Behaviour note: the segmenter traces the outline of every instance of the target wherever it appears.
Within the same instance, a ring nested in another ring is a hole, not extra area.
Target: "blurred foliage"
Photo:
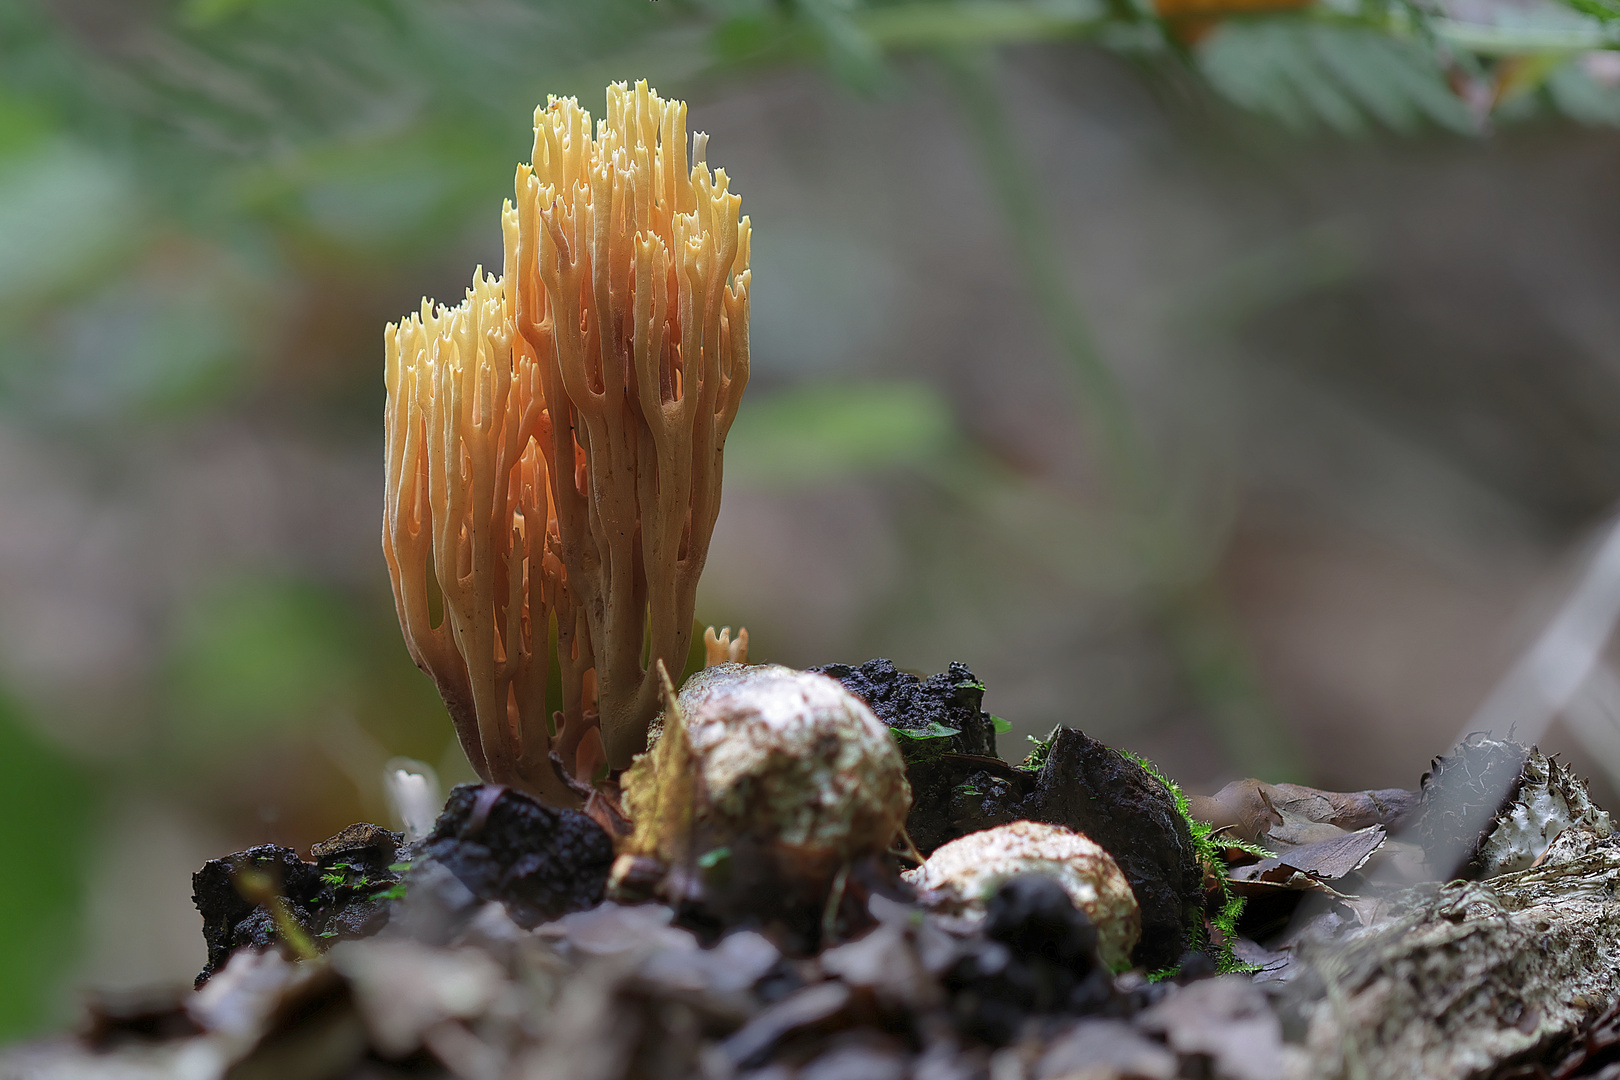
[[[375,816],[386,808],[374,804],[373,778],[387,757],[402,754],[433,762],[458,751],[432,683],[421,677],[399,643],[397,626],[386,603],[307,578],[262,573],[234,578],[206,587],[180,612],[168,640],[158,694],[161,724],[151,745],[154,772],[193,777],[232,776],[229,765],[289,741],[307,769],[322,760],[348,778],[359,794],[361,809]],[[223,792],[205,780],[207,798],[247,815],[273,796],[254,788]]]
[[[449,5],[438,0],[198,0],[143,4],[14,0],[0,8],[0,332],[0,403],[33,421],[164,417],[250,392],[279,340],[286,293],[312,263],[387,284],[485,222],[528,147],[527,112],[548,93],[573,93],[594,105],[604,79],[647,77],[669,91],[773,63],[820,63],[852,89],[876,93],[906,77],[894,58],[1043,40],[1086,42],[1167,71],[1195,74],[1226,100],[1299,129],[1481,132],[1494,121],[1558,112],[1585,123],[1620,120],[1620,73],[1603,50],[1620,39],[1617,9],[1606,0],[1469,5],[1465,21],[1444,3],[1395,0],[1156,0],[818,0],[473,0]]]
[[[1584,120],[1606,114],[1601,102],[1620,93],[1588,55],[1617,41],[1608,0],[1470,6],[1468,23],[1447,15],[1445,5],[1378,0],[1338,0],[1255,14],[1256,0],[1041,0],[601,0],[592,4],[509,0],[363,0],[337,5],[314,0],[191,0],[171,5],[74,4],[72,20],[37,0],[13,0],[0,15],[0,152],[7,165],[0,294],[15,302],[133,253],[128,243],[141,224],[138,203],[210,233],[268,225],[288,243],[317,245],[360,259],[386,259],[439,242],[505,189],[513,163],[527,150],[523,118],[548,92],[574,93],[594,105],[604,78],[641,76],[678,85],[763,63],[819,60],[852,87],[877,88],[897,77],[889,58],[902,53],[1059,38],[1086,41],[1159,64],[1191,65],[1232,101],[1300,127],[1477,130],[1499,104],[1531,98]],[[104,34],[85,32],[98,17],[113,26]],[[16,259],[32,252],[23,281]]]
[[[47,988],[59,985],[64,964],[71,958],[79,927],[84,854],[93,812],[93,787],[88,776],[56,750],[45,745],[25,724],[16,705],[0,696],[0,866],[7,868],[0,876],[0,1043],[30,1030],[45,1020],[54,1020],[59,1004]]]
[[[1324,124],[1345,133],[1358,134],[1379,125],[1410,133],[1429,125],[1465,133],[1476,123],[1466,103],[1454,92],[1428,49],[1410,38],[1393,37],[1372,28],[1293,19],[1260,20],[1238,32],[1216,33],[1199,55],[1200,68],[1215,87],[1232,100],[1255,111],[1268,113],[1298,129]]]
[[[916,466],[937,458],[950,444],[955,431],[950,407],[938,390],[924,383],[818,383],[800,390],[776,394],[739,413],[728,439],[727,480],[770,485],[813,483],[845,475],[905,465]]]
[[[295,730],[319,719],[356,693],[362,673],[355,670],[360,634],[348,607],[327,591],[306,583],[257,579],[213,590],[186,612],[172,652],[171,691],[176,747],[208,751],[223,742],[235,749],[267,730]]]
[[[1129,445],[1132,426],[1057,259],[1038,194],[989,77],[998,48],[1036,41],[1113,51],[1223,120],[1247,112],[1305,133],[1481,135],[1495,125],[1559,116],[1583,123],[1620,123],[1620,5],[1608,0],[1489,2],[1318,0],[746,0],[0,0],[0,407],[11,420],[113,464],[127,449],[121,431],[301,402],[343,418],[321,437],[374,441],[381,394],[376,330],[426,287],[459,288],[468,268],[443,276],[446,251],[489,250],[495,210],[530,147],[529,111],[549,93],[573,94],[596,109],[605,80],[645,78],[674,94],[777,65],[818,66],[855,94],[890,94],[920,71],[945,74],[1002,208],[1043,317],[1080,375],[1079,403]],[[209,795],[242,819],[273,797],[292,802],[320,784],[361,787],[386,750],[440,762],[450,734],[431,688],[405,657],[384,600],[310,566],[245,572],[182,602],[148,700],[129,707],[160,718],[147,760],[153,783],[215,784]],[[761,388],[733,431],[732,478],[807,483],[894,466],[916,468],[981,527],[992,522],[1066,580],[1171,581],[1155,601],[1193,679],[1253,762],[1280,744],[1251,736],[1266,724],[1218,603],[1197,587],[1198,556],[1177,544],[1168,494],[1127,447],[1125,472],[1155,524],[1121,542],[1098,540],[1095,522],[973,448],[942,396],[918,382]],[[0,866],[29,869],[0,875],[0,1039],[34,1025],[73,933],[89,786],[69,759],[40,743],[15,711],[0,705]],[[252,750],[254,775],[211,777],[207,764]],[[364,341],[329,331],[367,325]],[[273,730],[281,751],[261,749]]]

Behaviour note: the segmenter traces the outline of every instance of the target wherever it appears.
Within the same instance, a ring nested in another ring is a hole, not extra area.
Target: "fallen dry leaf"
[[[1290,849],[1282,854],[1231,870],[1230,878],[1234,883],[1259,881],[1281,883],[1297,872],[1321,884],[1338,881],[1364,865],[1371,856],[1384,842],[1386,834],[1382,826],[1377,825]]]
[[[1331,838],[1334,834],[1313,826],[1328,826],[1346,832],[1381,824],[1387,831],[1398,831],[1417,806],[1419,793],[1405,789],[1382,789],[1353,792],[1331,792],[1294,784],[1270,784],[1251,778],[1230,783],[1211,796],[1188,796],[1192,817],[1226,830],[1250,843],[1300,845]]]

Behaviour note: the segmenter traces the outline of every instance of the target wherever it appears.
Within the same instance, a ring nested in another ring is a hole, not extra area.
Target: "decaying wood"
[[[1457,882],[1410,893],[1388,904],[1388,915],[1342,940],[1301,945],[1299,961],[1308,971],[1298,982],[1299,1007],[1307,1022],[1308,1076],[1316,1080],[1403,1080],[1410,1077],[1463,1080],[1545,1051],[1591,1022],[1614,1000],[1620,967],[1620,847],[1583,828],[1562,833],[1536,867],[1483,882]]]

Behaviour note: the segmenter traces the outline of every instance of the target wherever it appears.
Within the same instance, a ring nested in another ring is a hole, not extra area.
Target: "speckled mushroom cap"
[[[1052,877],[1064,888],[1078,909],[1084,910],[1097,929],[1103,962],[1115,970],[1130,966],[1129,957],[1141,935],[1141,918],[1137,901],[1125,877],[1109,853],[1084,834],[1046,823],[1019,821],[960,837],[937,848],[923,865],[903,875],[913,885],[934,895],[935,904],[982,916],[986,903],[1004,881],[1021,874],[1038,873]]]
[[[886,850],[902,827],[912,799],[903,761],[891,734],[866,704],[829,677],[780,666],[725,663],[695,674],[678,695],[695,769],[699,775],[697,818],[712,839],[749,834],[817,854],[843,859]]]

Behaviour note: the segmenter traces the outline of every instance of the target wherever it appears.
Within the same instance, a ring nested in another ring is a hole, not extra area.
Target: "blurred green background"
[[[726,497],[698,607],[701,620],[749,626],[755,658],[807,665],[884,655],[924,673],[964,659],[989,687],[985,705],[1014,724],[1003,753],[1063,722],[1150,756],[1194,789],[1248,774],[1346,787],[1414,785],[1556,602],[1620,486],[1620,63],[1611,0],[1280,1],[960,0],[0,0],[0,1040],[68,1022],[77,986],[189,981],[204,955],[188,877],[204,860],[255,842],[307,845],[360,818],[385,819],[380,766],[397,753],[436,763],[447,784],[470,775],[431,686],[404,653],[379,551],[383,326],[430,296],[455,301],[478,263],[499,267],[499,203],[530,146],[529,113],[552,92],[600,109],[607,80],[646,78],[690,107],[755,222],[753,381],[728,447]],[[1544,739],[1610,791],[1620,752],[1610,677]]]

